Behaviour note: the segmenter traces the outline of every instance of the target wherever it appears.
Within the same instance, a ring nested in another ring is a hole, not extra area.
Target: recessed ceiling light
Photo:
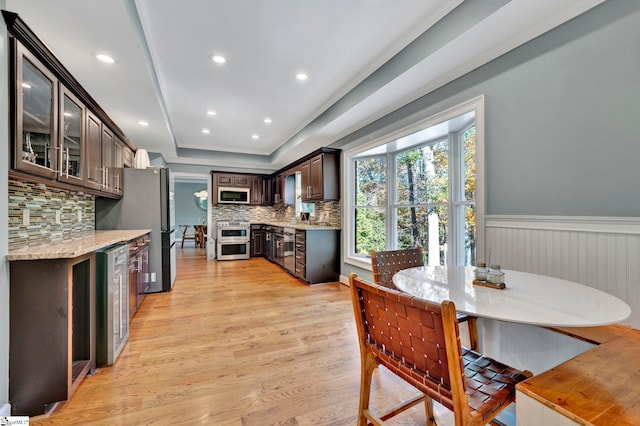
[[[210,57],[212,61],[218,64],[222,64],[226,63],[226,58],[220,55],[211,55]]]
[[[307,74],[302,72],[297,74],[296,75],[296,79],[300,81],[304,81],[308,79],[309,78]]]
[[[97,54],[96,57],[99,61],[109,64],[111,64],[115,63],[115,59],[105,54]]]
[[[252,139],[256,140],[259,139],[259,135],[257,134],[253,134],[252,137]]]
[[[218,114],[215,111],[209,110],[207,111],[207,115],[212,116],[214,116]]]
[[[23,82],[21,85],[23,88],[29,89],[33,87],[30,84],[26,83]]]
[[[207,128],[203,129],[202,128],[202,133],[204,134],[208,134],[210,133],[209,129],[205,129]]]
[[[263,123],[269,124],[273,123],[272,122],[271,118],[268,117],[263,120],[265,122]]]
[[[138,124],[142,126],[147,126],[150,124],[147,121],[141,120],[137,122],[139,123]]]

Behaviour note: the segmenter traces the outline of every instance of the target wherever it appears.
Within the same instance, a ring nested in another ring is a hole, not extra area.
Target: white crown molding
[[[578,216],[547,216],[525,215],[487,215],[485,218],[485,226],[488,228],[505,228],[545,230],[606,233],[623,234],[640,234],[640,218],[636,217],[612,217]]]

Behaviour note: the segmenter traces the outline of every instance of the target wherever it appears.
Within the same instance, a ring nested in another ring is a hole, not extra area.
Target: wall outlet
[[[155,272],[151,272],[150,277],[151,275],[151,282],[156,282],[156,274]]]
[[[61,210],[56,210],[55,215],[55,222],[56,224],[60,224],[62,223],[61,216]]]
[[[82,221],[82,210],[78,210],[77,213],[77,219],[78,223],[81,223]]]
[[[30,210],[28,209],[24,209],[22,210],[23,220],[23,226],[29,226],[30,224]]]

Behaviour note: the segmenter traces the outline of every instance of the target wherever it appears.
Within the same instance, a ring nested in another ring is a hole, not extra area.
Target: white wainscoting
[[[528,216],[510,216],[488,215],[486,219],[486,247],[491,249],[491,263],[499,263],[503,269],[511,269],[551,276],[576,282],[604,291],[617,297],[626,302],[631,307],[632,313],[626,324],[640,329],[640,218]],[[478,253],[478,259],[482,260],[483,256]],[[504,280],[508,283],[508,274]]]
[[[518,426],[579,426],[578,424],[566,417],[554,411],[530,397],[518,391],[516,393],[516,417]]]

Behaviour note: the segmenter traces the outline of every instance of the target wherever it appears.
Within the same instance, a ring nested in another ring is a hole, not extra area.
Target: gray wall
[[[586,216],[638,216],[640,212],[640,172],[637,165],[640,160],[640,142],[637,129],[640,93],[640,56],[637,44],[640,39],[640,2],[633,0],[609,0],[603,4],[474,71],[390,114],[337,142],[336,147],[350,147],[358,140],[368,140],[409,124],[479,95],[485,94],[486,193],[486,214]],[[343,263],[342,272],[364,272]]]
[[[8,252],[8,231],[7,226],[0,226],[0,410],[8,401],[8,376],[9,368],[8,364],[9,354],[9,271],[6,256]],[[0,27],[0,99],[7,100],[8,96],[7,35],[6,28],[3,23]],[[0,175],[6,177],[0,180],[0,199],[8,201],[8,179],[7,181],[9,159],[7,149],[0,149]],[[0,146],[9,147],[8,136],[8,111],[7,102],[0,102]],[[0,221],[8,224],[8,202],[0,202]],[[5,0],[0,0],[0,10],[6,7]]]
[[[336,143],[338,147],[379,132],[386,133],[392,128],[398,128],[415,121],[418,116],[428,116],[481,94],[485,94],[487,214],[593,216],[638,216],[640,212],[640,188],[637,164],[640,159],[640,144],[636,127],[640,94],[640,56],[637,45],[640,35],[640,2],[633,0],[609,0],[603,4],[509,53],[402,108]]]
[[[207,217],[207,211],[201,209],[195,204],[194,193],[204,188],[206,191],[207,185],[206,180],[202,183],[175,183],[176,216],[175,221],[177,227],[176,234],[176,239],[182,239],[182,234],[179,225],[186,224],[193,225],[206,223]],[[193,232],[193,227],[189,230]]]

